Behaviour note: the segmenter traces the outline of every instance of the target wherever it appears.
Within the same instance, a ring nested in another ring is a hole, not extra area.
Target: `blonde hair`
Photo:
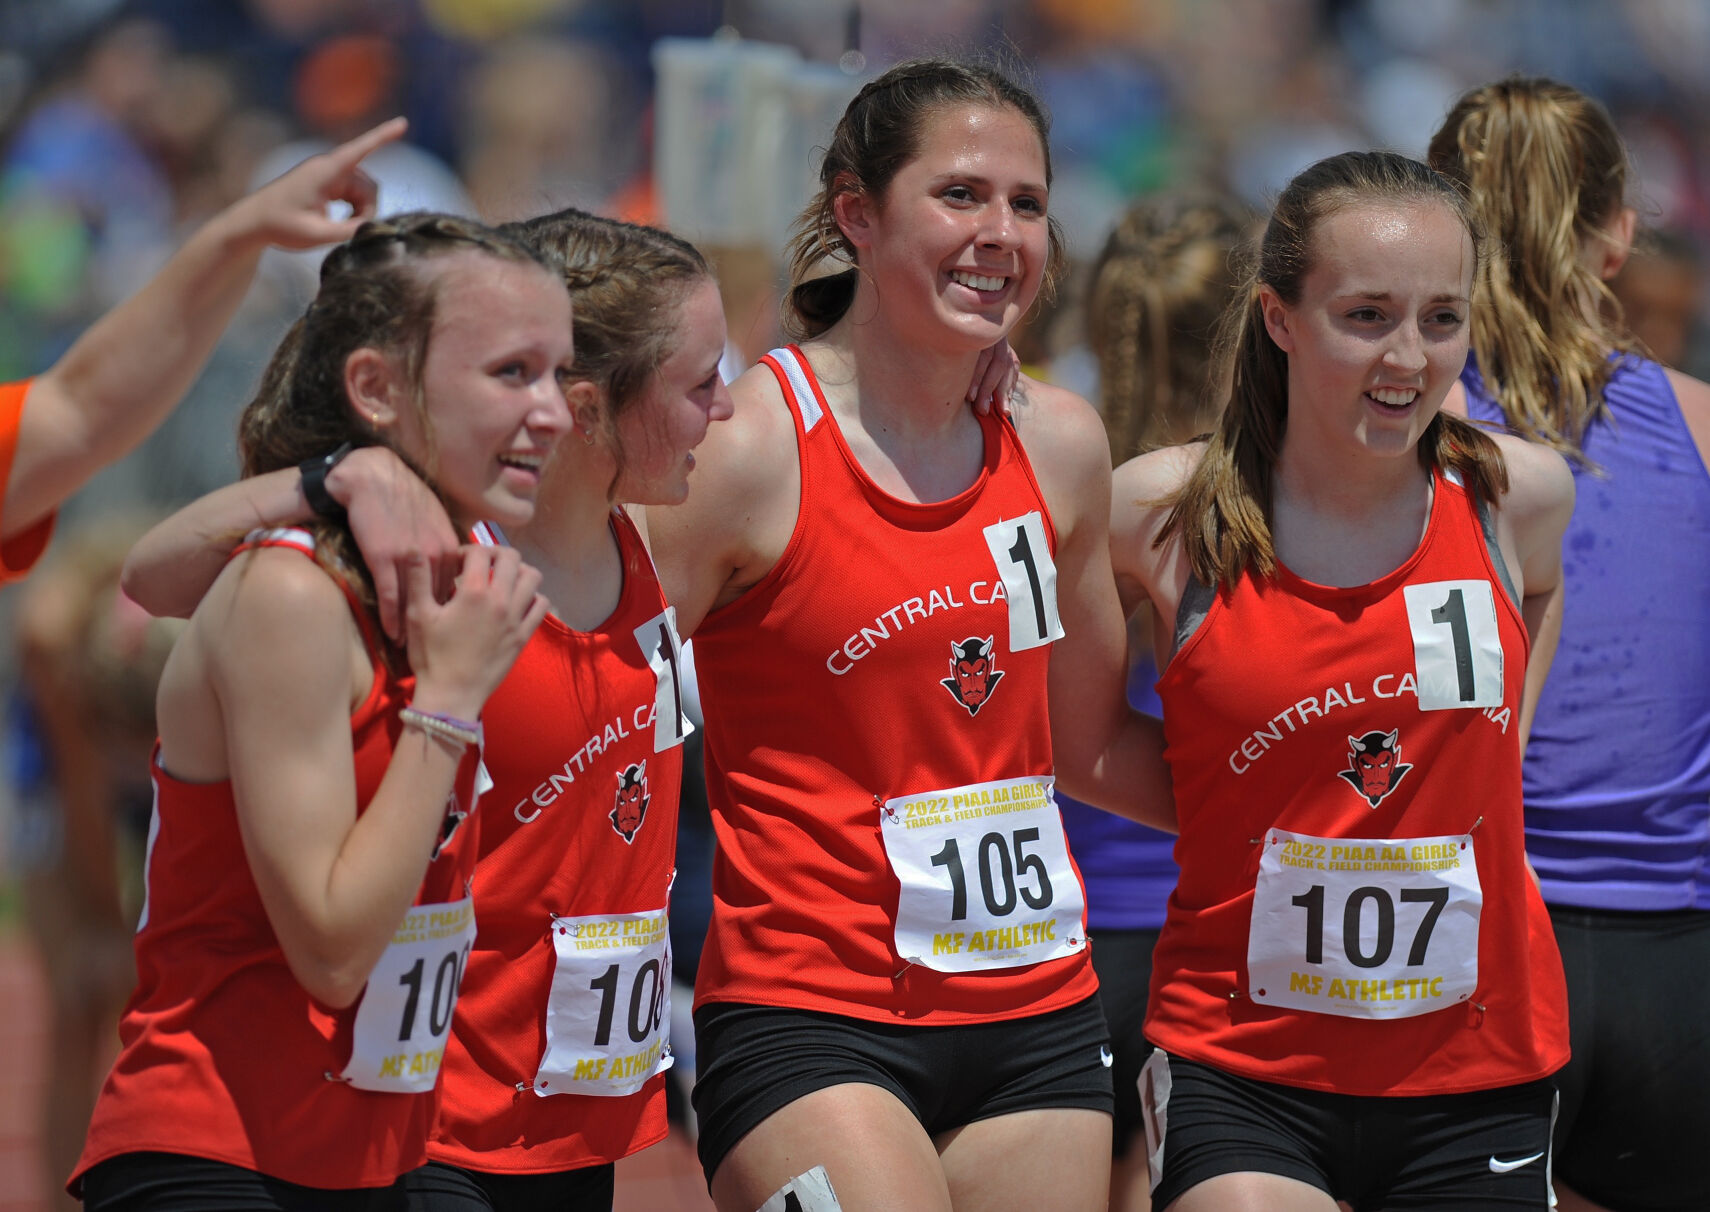
[[[1252,223],[1252,216],[1232,200],[1215,194],[1136,201],[1123,213],[1095,263],[1086,302],[1087,339],[1099,362],[1101,405],[1114,463],[1146,450],[1183,443],[1212,429],[1223,400],[1211,372],[1214,329],[1239,284],[1234,255]]]
[[[1270,527],[1273,474],[1286,430],[1288,409],[1287,356],[1271,339],[1262,314],[1260,286],[1269,286],[1285,304],[1299,303],[1305,279],[1313,267],[1314,233],[1324,218],[1361,203],[1441,204],[1449,209],[1464,226],[1478,254],[1483,241],[1468,202],[1452,183],[1420,162],[1391,152],[1349,152],[1322,160],[1297,175],[1281,193],[1244,283],[1219,327],[1217,362],[1230,385],[1230,399],[1194,471],[1175,497],[1155,547],[1179,534],[1194,575],[1202,584],[1232,587],[1249,568],[1262,577],[1274,575],[1276,562]],[[1418,458],[1425,469],[1453,470],[1477,501],[1491,502],[1508,487],[1505,465],[1493,439],[1466,421],[1439,410],[1418,442]]]
[[[1610,116],[1598,102],[1554,80],[1516,76],[1470,91],[1459,99],[1429,144],[1429,163],[1467,191],[1476,213],[1499,248],[1480,270],[1483,305],[1473,313],[1472,342],[1479,367],[1513,430],[1583,461],[1580,448],[1587,426],[1606,411],[1602,393],[1612,371],[1608,353],[1637,348],[1620,321],[1620,305],[1597,272],[1582,261],[1581,250],[1606,237],[1606,225],[1624,203],[1627,175],[1626,153]]]

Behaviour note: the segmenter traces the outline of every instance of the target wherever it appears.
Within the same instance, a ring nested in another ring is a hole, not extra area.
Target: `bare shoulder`
[[[1710,384],[1671,369],[1665,372],[1674,391],[1685,422],[1699,452],[1706,464],[1710,466]]]
[[[228,563],[193,616],[192,627],[200,633],[215,670],[225,667],[242,676],[256,676],[264,666],[294,666],[308,654],[318,668],[345,670],[347,658],[345,645],[330,642],[333,637],[345,638],[352,624],[349,606],[341,588],[317,562],[296,551],[282,548],[261,548],[245,553]]]
[[[1070,391],[1023,376],[1012,398],[1010,415],[1061,537],[1085,531],[1084,521],[1094,520],[1101,536],[1107,523],[1110,480],[1110,456],[1102,418],[1086,400]]]
[[[1508,473],[1509,488],[1501,503],[1502,510],[1523,513],[1549,513],[1564,509],[1571,510],[1574,494],[1573,476],[1566,460],[1561,454],[1545,445],[1507,434],[1491,433],[1490,437],[1497,445]]]
[[[1161,448],[1132,458],[1116,469],[1113,478],[1110,539],[1112,560],[1125,610],[1131,612],[1139,600],[1149,597],[1164,616],[1173,618],[1175,604],[1186,576],[1186,558],[1179,540],[1158,547],[1157,543],[1177,494],[1187,482],[1203,455],[1206,443],[1200,442],[1181,446]]]
[[[1188,481],[1204,452],[1206,445],[1202,442],[1154,450],[1132,458],[1116,469],[1113,478],[1112,501],[1112,527],[1113,543],[1119,535],[1124,540],[1149,547],[1161,531],[1175,497]]]
[[[1089,463],[1109,464],[1108,444],[1102,418],[1090,403],[1074,392],[1023,375],[1014,393],[1010,415],[1031,461],[1038,467],[1041,462],[1065,464],[1065,469],[1083,469]]]
[[[1161,448],[1134,457],[1117,468],[1114,474],[1115,509],[1154,509],[1174,496],[1186,484],[1204,453],[1205,443],[1197,442],[1185,445]]]
[[[719,506],[747,501],[776,477],[781,466],[796,464],[794,421],[778,383],[768,368],[756,365],[737,379],[730,387],[734,408],[731,418],[712,425],[695,453],[695,465],[688,504],[650,510],[654,530],[720,511]]]
[[[1536,561],[1552,567],[1560,562],[1560,543],[1573,509],[1576,483],[1564,457],[1549,447],[1505,434],[1491,434],[1503,457],[1510,484],[1498,506],[1497,523],[1499,538],[1521,561],[1525,581],[1537,582]]]

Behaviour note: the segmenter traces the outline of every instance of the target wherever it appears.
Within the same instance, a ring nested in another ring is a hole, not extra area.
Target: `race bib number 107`
[[[1340,839],[1315,837],[1272,828],[1266,833],[1255,890],[1248,956],[1250,997],[1262,1004],[1348,1017],[1387,1019],[1421,1015],[1466,1001],[1478,985],[1478,942],[1482,895],[1471,839],[1463,835],[1397,839]]]

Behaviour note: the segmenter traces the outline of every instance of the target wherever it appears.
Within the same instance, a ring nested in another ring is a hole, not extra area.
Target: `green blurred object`
[[[92,247],[91,234],[76,211],[40,196],[20,191],[0,203],[0,286],[15,308],[60,316],[79,306]]]

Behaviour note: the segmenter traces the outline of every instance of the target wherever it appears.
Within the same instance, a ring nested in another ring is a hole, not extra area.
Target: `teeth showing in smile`
[[[1382,388],[1374,389],[1368,393],[1372,398],[1383,404],[1398,407],[1412,403],[1418,394],[1417,390],[1411,389],[1399,389]]]
[[[537,473],[541,470],[545,457],[537,455],[505,454],[499,456],[499,462],[506,465]]]
[[[952,271],[950,275],[953,281],[973,289],[983,291],[994,291],[1002,289],[1006,285],[1008,278],[1001,276],[984,276],[963,271]]]

